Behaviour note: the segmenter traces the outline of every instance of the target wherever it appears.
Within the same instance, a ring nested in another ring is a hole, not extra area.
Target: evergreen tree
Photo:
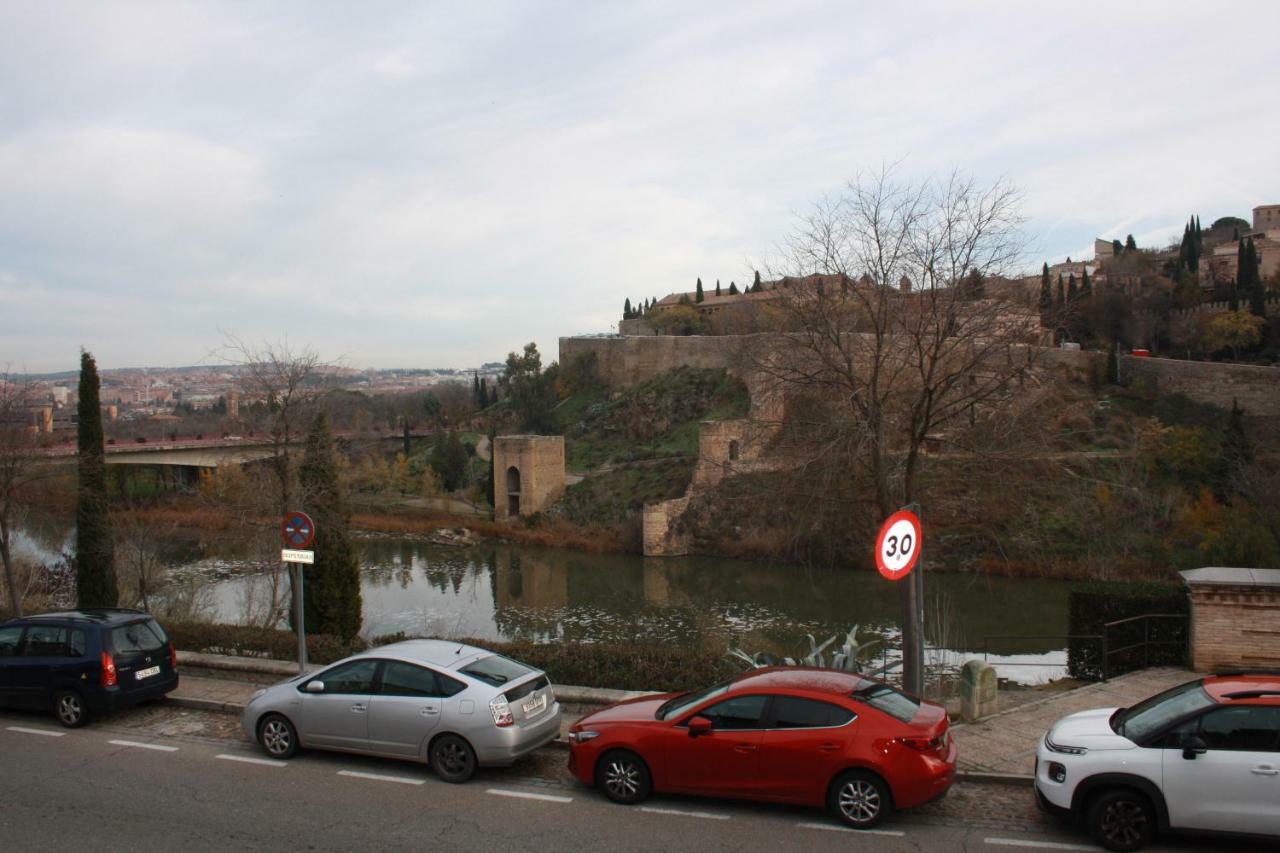
[[[473,372],[473,386],[472,391],[473,401],[478,408],[483,408],[481,400],[481,390],[480,381],[478,376],[478,372]]]
[[[752,287],[753,291],[758,292],[762,291],[762,286],[760,274],[757,269],[754,273],[754,277]]]
[[[1048,263],[1044,262],[1042,269],[1039,303],[1040,314],[1042,324],[1047,324],[1048,317],[1053,305],[1053,298]]]
[[[1247,293],[1249,300],[1249,309],[1251,314],[1265,319],[1266,315],[1265,303],[1266,293],[1261,277],[1259,265],[1259,258],[1252,237],[1249,237],[1244,255],[1244,268],[1247,273],[1247,284],[1242,286],[1242,290]]]
[[[1193,216],[1188,225],[1187,230],[1188,243],[1187,264],[1188,269],[1194,272],[1198,271],[1198,263],[1201,255],[1200,246],[1200,241],[1196,232],[1196,218]]]
[[[1112,244],[1113,250],[1113,254],[1117,256],[1123,252],[1123,245],[1119,239],[1113,239]]]
[[[1080,289],[1080,297],[1086,299],[1091,298],[1093,293],[1091,282],[1086,268],[1082,272],[1082,277]]]
[[[456,491],[466,485],[468,458],[457,431],[442,431],[436,435],[429,461],[430,465],[440,478],[443,488],[448,492]]]
[[[348,642],[360,632],[362,617],[359,559],[349,532],[350,516],[346,493],[339,479],[337,457],[326,416],[322,413],[315,418],[307,438],[299,476],[305,506],[315,522],[314,564],[306,567],[303,588],[307,631],[319,634],[335,635]]]
[[[695,303],[701,303],[704,301],[705,297],[702,284],[699,278],[697,284],[695,298]],[[717,288],[718,286],[718,280],[717,282]]]
[[[738,295],[738,291],[735,284],[732,281],[728,291],[729,295]]]
[[[78,482],[76,506],[75,561],[77,590],[77,606],[81,608],[118,606],[118,593],[114,562],[114,554],[105,469],[105,450],[100,404],[100,382],[95,361],[91,354],[82,349],[78,409]]]
[[[1056,306],[1061,309],[1066,303],[1064,284],[1063,276],[1060,273],[1057,280]]]
[[[717,280],[715,292],[715,296],[719,297],[722,295],[719,281]]]
[[[629,298],[627,298],[624,304],[624,308],[623,319],[632,319],[633,315],[631,303]]]
[[[1073,303],[1078,299],[1079,294],[1074,273],[1069,275],[1067,289],[1067,299],[1068,303]]]
[[[1194,216],[1195,228],[1195,239],[1197,250],[1197,255],[1201,254],[1203,243],[1203,232],[1198,215]]]
[[[1132,234],[1129,234],[1126,239],[1125,246],[1125,252],[1137,251],[1137,247],[1135,239]]]

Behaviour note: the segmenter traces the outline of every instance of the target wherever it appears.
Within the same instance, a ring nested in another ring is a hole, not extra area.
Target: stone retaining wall
[[[1235,399],[1251,418],[1280,416],[1280,368],[1272,367],[1127,356],[1122,359],[1121,374],[1126,383],[1147,382],[1162,394],[1180,393],[1194,400],[1230,410]]]

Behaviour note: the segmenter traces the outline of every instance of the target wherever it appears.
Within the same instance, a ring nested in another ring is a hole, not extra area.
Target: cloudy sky
[[[1005,176],[1022,187],[1035,253],[1027,262],[1088,254],[1094,235],[1164,243],[1194,211],[1205,222],[1280,200],[1280,3],[1074,3],[1053,13],[1028,3],[479,2],[69,3],[6,0],[0,30],[0,369],[72,369],[83,345],[106,367],[207,363],[228,332],[249,340],[282,338],[356,366],[475,366],[535,340],[550,362],[560,335],[610,330],[626,297],[660,296],[702,280],[743,281],[804,206],[861,170],[895,161],[906,178],[959,168],[985,181]]]

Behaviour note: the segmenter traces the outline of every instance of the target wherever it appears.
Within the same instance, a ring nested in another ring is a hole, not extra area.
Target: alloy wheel
[[[608,761],[605,771],[605,785],[607,789],[616,799],[629,800],[637,795],[640,787],[640,771],[633,761],[623,758]]]
[[[1140,842],[1144,837],[1147,830],[1148,818],[1145,810],[1140,804],[1130,800],[1115,800],[1107,805],[1101,817],[1099,828],[1105,838],[1117,845],[1127,848]]]
[[[77,726],[81,721],[84,711],[80,698],[74,693],[64,693],[59,696],[57,704],[57,714],[60,720],[65,726],[72,727]]]
[[[285,755],[290,752],[292,744],[292,734],[287,723],[279,719],[271,719],[262,728],[262,742],[267,752],[275,756]]]
[[[880,792],[873,783],[865,779],[851,779],[840,788],[837,802],[842,815],[852,824],[866,824],[874,821],[880,812],[882,804]]]

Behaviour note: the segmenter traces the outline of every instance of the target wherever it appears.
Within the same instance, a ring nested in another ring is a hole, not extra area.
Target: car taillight
[[[177,662],[176,649],[173,642],[171,640],[168,645],[169,653],[169,662],[172,670],[176,671],[177,667]]]
[[[900,737],[899,741],[908,747],[916,751],[924,753],[931,752],[939,752],[943,750],[946,744],[947,735],[943,734],[932,738],[918,737]]]
[[[101,654],[101,667],[100,686],[105,687],[116,686],[118,682],[116,666],[112,657],[105,650]]]
[[[498,727],[508,727],[514,725],[514,719],[505,696],[499,696],[489,703],[495,725]]]

